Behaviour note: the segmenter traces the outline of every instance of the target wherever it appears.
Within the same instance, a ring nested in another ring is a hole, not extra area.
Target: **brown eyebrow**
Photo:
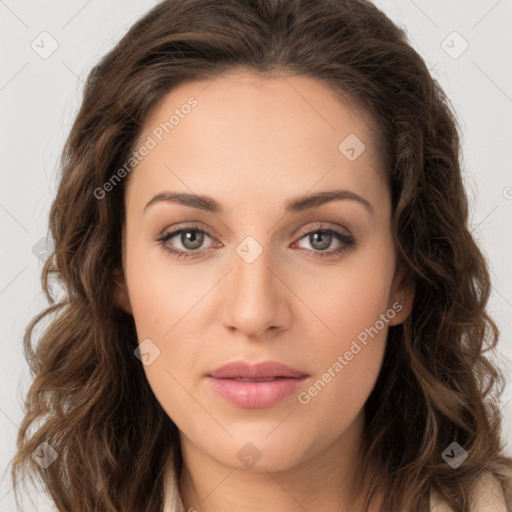
[[[317,207],[325,203],[336,200],[351,200],[356,201],[363,205],[370,213],[374,213],[371,203],[362,197],[355,193],[347,190],[333,190],[331,191],[324,191],[289,200],[286,204],[285,208],[286,212],[298,212]]]
[[[144,208],[144,213],[150,205],[159,202],[172,202],[214,213],[218,213],[222,211],[221,206],[213,199],[207,196],[185,193],[171,192],[162,192],[156,195],[148,202]]]
[[[370,213],[374,213],[372,205],[364,198],[348,190],[334,190],[320,192],[288,200],[285,204],[285,210],[287,213],[303,211],[317,207],[334,200],[351,200],[356,201],[363,205]],[[144,207],[145,212],[150,205],[159,202],[173,202],[213,213],[222,213],[222,208],[219,203],[212,198],[207,196],[185,193],[165,191],[155,195]]]

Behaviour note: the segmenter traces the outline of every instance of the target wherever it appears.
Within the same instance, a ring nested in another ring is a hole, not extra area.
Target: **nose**
[[[291,315],[289,300],[292,292],[287,288],[285,276],[281,274],[278,267],[272,261],[270,250],[265,249],[255,261],[248,262],[236,253],[233,256],[233,269],[228,277],[226,294],[227,294],[223,312],[223,323],[228,330],[238,332],[253,340],[262,340],[275,335],[289,326]]]

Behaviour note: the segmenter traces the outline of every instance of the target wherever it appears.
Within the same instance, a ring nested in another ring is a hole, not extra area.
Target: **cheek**
[[[314,273],[304,273],[299,285],[294,291],[303,299],[315,316],[314,320],[315,328],[320,329],[322,338],[326,336],[331,342],[317,344],[327,350],[340,348],[367,328],[371,327],[387,309],[394,267],[393,252],[385,254],[380,250],[362,252],[354,255],[352,259],[330,269]],[[309,335],[314,337],[314,332]]]
[[[170,264],[166,264],[165,255],[159,253],[160,249],[153,247],[135,246],[131,248],[128,242],[127,251],[126,266],[125,270],[131,305],[139,339],[148,338],[159,340],[164,340],[168,332],[186,313],[194,296],[197,287],[191,277],[177,268],[173,268]]]
[[[201,337],[199,332],[201,328],[199,315],[204,304],[200,301],[208,290],[207,285],[199,279],[192,266],[177,267],[168,261],[165,254],[159,253],[160,249],[133,244],[132,248],[128,243],[125,272],[137,335],[140,344],[151,341],[150,348],[157,355],[144,369],[150,385],[159,401],[169,402],[169,410],[174,409],[174,404],[186,403],[187,398],[178,382],[183,382],[189,389],[188,374],[190,369],[194,367],[198,352],[197,342]]]
[[[394,266],[394,252],[383,240],[378,250],[360,251],[354,258],[338,267],[333,266],[331,276],[326,273],[308,276],[301,281],[301,288],[297,292],[321,320],[304,324],[304,328],[309,330],[308,339],[313,340],[315,349],[309,355],[315,362],[316,375],[309,388],[305,390],[303,404],[311,402],[311,406],[329,417],[336,418],[335,424],[344,418],[354,416],[363,405],[374,385],[380,369],[385,348],[389,322],[396,314],[388,306]],[[343,403],[343,412],[336,404]],[[304,352],[309,349],[304,345]]]
[[[320,338],[313,330],[310,334],[310,338],[315,341],[315,350],[309,355],[316,363],[315,368],[318,373],[314,376],[322,381],[315,387],[322,394],[325,405],[342,399],[345,409],[350,401],[355,407],[361,407],[370,391],[379,372],[385,347],[387,332],[387,323],[381,319],[381,315],[386,314],[387,298],[385,285],[377,286],[373,281],[371,288],[355,276],[351,274],[350,279],[345,280],[343,289],[332,288],[318,301],[317,309],[328,328]],[[327,386],[331,389],[327,392],[322,389]],[[333,410],[329,414],[337,414]],[[316,395],[314,389],[311,395]]]
[[[191,276],[164,264],[146,261],[132,253],[131,261],[127,257],[126,274],[137,335],[141,348],[147,339],[152,340],[150,346],[156,355],[149,364],[143,366],[146,377],[155,397],[169,416],[180,428],[188,431],[194,428],[193,418],[201,415],[201,411],[190,393],[194,389],[189,380],[190,370],[195,367],[198,350],[195,340],[200,339],[196,332],[193,307],[204,293],[201,287],[195,286]]]

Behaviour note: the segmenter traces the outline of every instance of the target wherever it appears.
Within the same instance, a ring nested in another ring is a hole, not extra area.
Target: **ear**
[[[391,326],[403,323],[412,311],[415,293],[414,281],[410,272],[405,266],[399,266],[395,272],[389,298],[388,308],[392,308],[397,314],[388,322]]]
[[[114,302],[116,306],[124,311],[129,314],[133,315],[133,313],[130,302],[127,288],[125,280],[122,269],[116,269],[114,272]]]

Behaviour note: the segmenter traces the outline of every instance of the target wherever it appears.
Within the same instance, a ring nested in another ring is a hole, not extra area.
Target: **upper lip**
[[[278,377],[299,378],[309,376],[305,373],[274,361],[267,361],[255,364],[251,364],[244,361],[235,361],[230,363],[223,365],[212,371],[207,375],[213,378],[220,379],[238,378],[259,379]]]

